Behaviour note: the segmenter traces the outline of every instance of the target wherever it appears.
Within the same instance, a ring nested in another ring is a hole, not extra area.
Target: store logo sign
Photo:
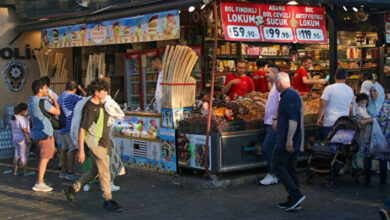
[[[107,37],[107,31],[105,27],[98,24],[93,28],[92,28],[90,33],[91,39],[94,43],[99,44],[101,44]]]
[[[23,63],[16,61],[12,61],[8,63],[7,63],[5,67],[4,68],[4,78],[7,83],[10,90],[14,92],[17,92],[21,90],[26,80],[27,76],[27,68]]]

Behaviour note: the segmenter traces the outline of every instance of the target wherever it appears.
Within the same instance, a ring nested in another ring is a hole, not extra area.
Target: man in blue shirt
[[[61,137],[62,144],[61,145],[61,166],[60,179],[67,179],[75,182],[78,178],[73,171],[74,164],[77,151],[77,146],[74,144],[70,135],[70,130],[73,116],[75,107],[78,102],[84,98],[75,94],[77,89],[77,84],[73,81],[69,81],[66,85],[66,90],[62,93],[58,99],[58,101],[60,108],[63,113],[64,118],[66,121],[66,126],[59,130]]]
[[[28,110],[32,123],[31,133],[31,137],[34,143],[40,150],[40,159],[38,167],[38,180],[32,189],[35,191],[48,192],[53,190],[53,188],[48,186],[44,183],[44,177],[47,165],[49,161],[54,155],[54,144],[53,129],[52,125],[50,121],[42,112],[39,105],[40,101],[44,96],[48,96],[53,103],[53,105],[49,104],[45,99],[44,104],[44,109],[48,112],[53,115],[60,115],[60,110],[57,102],[53,95],[48,94],[48,88],[42,80],[37,80],[32,83],[32,88],[34,95],[29,99],[28,104]]]
[[[281,93],[277,117],[272,120],[277,120],[276,133],[276,144],[272,160],[272,166],[274,172],[284,186],[289,195],[287,202],[278,204],[278,207],[286,210],[287,211],[297,210],[301,208],[300,204],[306,197],[299,191],[299,180],[296,172],[297,158],[298,151],[303,150],[303,102],[301,96],[291,87],[289,75],[286,73],[279,73],[276,78],[276,84],[277,90]]]

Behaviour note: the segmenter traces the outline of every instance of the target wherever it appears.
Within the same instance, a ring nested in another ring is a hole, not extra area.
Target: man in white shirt
[[[275,85],[275,81],[276,75],[281,71],[277,65],[270,65],[267,70],[266,74],[268,81],[272,83],[272,87],[268,96],[265,111],[265,118],[264,122],[266,130],[266,133],[262,147],[262,151],[266,157],[268,165],[268,172],[264,179],[260,180],[259,183],[261,185],[270,185],[278,183],[278,178],[273,174],[271,163],[274,150],[276,142],[276,132],[273,130],[272,125],[273,121],[277,121],[275,117],[280,99],[280,94],[277,90]]]
[[[322,127],[322,139],[325,139],[328,135],[332,127],[338,118],[342,116],[348,116],[350,113],[350,106],[353,102],[354,94],[352,88],[345,84],[347,78],[347,74],[346,70],[341,68],[337,70],[335,77],[335,83],[326,87],[321,97],[321,106],[318,114],[317,125]]]
[[[156,56],[152,58],[152,62],[151,62],[153,70],[154,71],[158,71],[158,79],[156,87],[155,96],[155,106],[154,110],[159,113],[161,112],[162,104],[162,96],[163,98],[162,90],[162,86],[159,84],[161,84],[163,79],[162,64],[161,58],[157,56]]]

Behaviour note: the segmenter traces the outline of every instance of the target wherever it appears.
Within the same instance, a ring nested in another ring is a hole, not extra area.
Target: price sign
[[[222,24],[226,40],[245,41],[282,42],[322,43],[327,43],[328,41],[326,34],[326,22],[325,9],[321,7],[303,6],[295,6],[276,4],[267,4],[251,2],[247,2],[221,1],[220,7]]]
[[[264,33],[264,38],[268,40],[286,40],[290,41],[293,40],[293,36],[292,29],[290,28],[286,28],[270,27],[266,27],[263,29]]]
[[[256,40],[260,38],[260,36],[259,31],[257,27],[247,26],[228,25],[227,28],[229,37],[233,39],[241,39]]]
[[[324,37],[323,32],[321,29],[312,29],[302,28],[298,28],[296,29],[297,35],[297,37],[299,41],[320,41],[320,42],[324,41]]]

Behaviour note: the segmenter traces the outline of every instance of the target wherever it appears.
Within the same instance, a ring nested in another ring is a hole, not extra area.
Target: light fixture
[[[358,9],[356,7],[352,7],[352,8],[354,12],[358,12]]]
[[[286,4],[289,5],[298,5],[299,3],[298,2],[293,0],[294,1],[290,1]]]
[[[188,10],[190,13],[194,11],[195,11],[195,7],[194,6],[190,6],[188,9]]]
[[[199,8],[202,10],[205,8],[206,4],[204,4]]]
[[[346,13],[348,10],[346,6],[344,5],[343,4],[343,8]]]
[[[44,21],[48,20],[48,18],[40,18],[39,21]]]

